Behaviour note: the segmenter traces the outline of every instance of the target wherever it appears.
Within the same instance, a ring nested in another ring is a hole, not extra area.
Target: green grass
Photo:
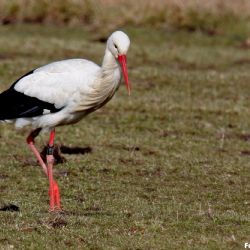
[[[241,45],[247,37],[244,32],[235,32],[214,36],[210,36],[200,32],[190,32],[127,26],[124,30],[130,35],[132,43],[128,56],[129,73],[132,86],[132,96],[128,97],[123,84],[111,102],[99,111],[90,115],[76,125],[58,128],[56,141],[67,146],[92,147],[92,153],[83,155],[66,155],[67,163],[55,166],[55,176],[61,188],[62,201],[65,214],[57,215],[48,213],[48,184],[40,168],[26,146],[25,139],[30,130],[15,131],[12,125],[0,125],[0,145],[1,156],[0,167],[0,205],[15,204],[20,208],[20,212],[0,212],[0,249],[86,249],[244,249],[244,242],[250,242],[250,184],[249,180],[250,154],[250,101],[249,94],[250,72],[249,49],[245,49]],[[63,28],[50,26],[18,25],[18,26],[0,26],[0,89],[4,90],[17,78],[31,69],[54,60],[75,57],[88,58],[99,63],[102,59],[105,45],[96,41],[98,34],[79,28]],[[37,138],[37,144],[41,149],[48,138],[48,133]]]

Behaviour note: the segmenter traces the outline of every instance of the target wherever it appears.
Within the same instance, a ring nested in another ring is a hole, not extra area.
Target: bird
[[[57,183],[54,179],[53,172],[54,157],[53,157],[55,134],[55,128],[59,126],[74,124],[78,122],[87,115],[95,111],[104,105],[112,98],[119,87],[123,76],[129,96],[131,91],[131,86],[128,78],[127,61],[127,55],[130,45],[130,40],[127,34],[119,30],[112,33],[107,39],[105,52],[101,66],[89,60],[80,58],[72,59],[59,60],[37,68],[29,72],[18,79],[6,90],[0,94],[0,122],[13,122],[16,128],[22,128],[30,125],[32,129],[26,140],[26,142],[38,161],[48,179],[49,185],[49,211],[62,211],[59,188]],[[43,160],[35,145],[35,139],[41,131],[49,132],[49,138],[46,155],[46,161]]]

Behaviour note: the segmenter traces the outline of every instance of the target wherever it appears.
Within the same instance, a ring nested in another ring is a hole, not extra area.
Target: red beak
[[[125,82],[128,92],[129,96],[130,95],[131,89],[128,78],[128,75],[126,63],[126,55],[118,55],[118,60],[120,64],[122,71]]]

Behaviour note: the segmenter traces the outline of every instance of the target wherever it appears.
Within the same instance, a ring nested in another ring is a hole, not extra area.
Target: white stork
[[[130,41],[127,35],[121,31],[116,31],[108,38],[105,53],[101,67],[90,61],[83,59],[71,59],[54,62],[31,71],[14,82],[10,88],[0,94],[0,121],[13,121],[18,129],[28,125],[32,126],[33,130],[27,138],[27,142],[30,148],[33,152],[48,178],[49,182],[50,210],[61,210],[59,190],[57,183],[53,178],[53,172],[52,170],[54,161],[53,152],[54,147],[55,127],[70,124],[76,123],[88,114],[98,109],[108,102],[113,97],[120,84],[122,72],[129,95],[130,91],[126,62],[126,55],[130,45]],[[47,154],[47,165],[42,159],[34,144],[36,138],[42,129],[50,132]]]

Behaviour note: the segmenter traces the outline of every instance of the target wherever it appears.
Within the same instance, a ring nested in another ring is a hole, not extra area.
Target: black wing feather
[[[30,72],[26,74],[13,83],[9,89],[0,94],[0,120],[14,119],[23,117],[33,117],[42,115],[45,109],[49,110],[52,113],[58,112],[63,108],[57,109],[53,104],[40,100],[37,98],[26,95],[23,93],[19,92],[14,89],[15,84],[21,79],[26,76],[33,73],[33,71],[30,71]]]

